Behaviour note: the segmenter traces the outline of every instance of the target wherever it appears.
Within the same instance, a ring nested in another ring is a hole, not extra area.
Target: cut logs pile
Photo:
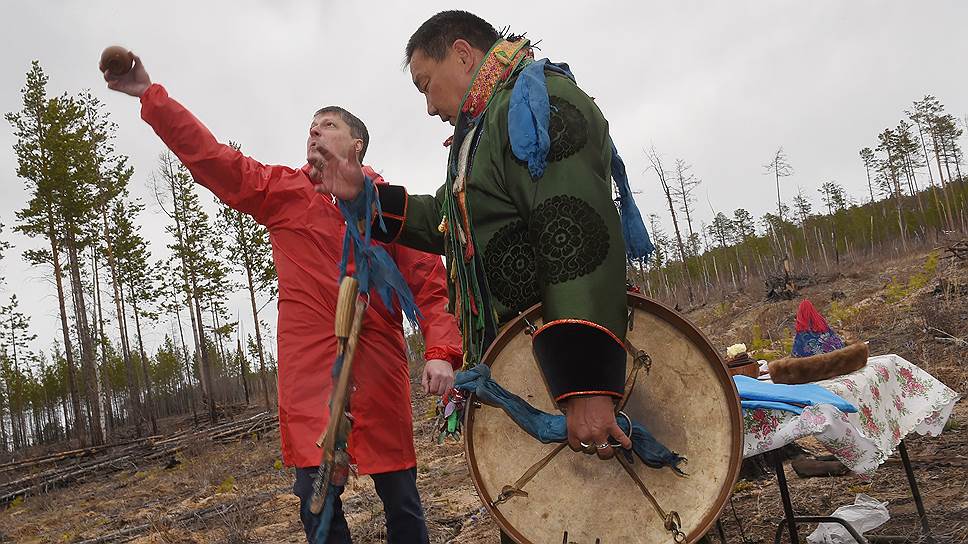
[[[177,432],[167,436],[154,436],[62,452],[8,463],[0,464],[0,507],[20,497],[34,495],[129,468],[138,469],[153,463],[163,462],[172,463],[176,454],[190,445],[202,442],[227,443],[261,435],[278,427],[278,418],[274,413],[262,412],[251,417]]]
[[[814,279],[806,275],[801,275],[793,273],[789,260],[784,259],[782,270],[776,273],[768,274],[765,280],[767,291],[766,297],[768,301],[791,300],[799,296],[799,289],[815,283]]]
[[[945,257],[962,262],[968,262],[968,240],[961,240],[951,244],[945,248]]]

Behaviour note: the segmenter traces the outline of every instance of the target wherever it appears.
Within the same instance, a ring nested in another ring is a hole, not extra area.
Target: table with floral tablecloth
[[[941,433],[960,395],[920,368],[896,354],[870,357],[864,368],[853,373],[815,383],[840,396],[857,407],[858,413],[847,414],[827,404],[806,407],[801,414],[769,409],[743,410],[745,435],[744,458],[779,448],[799,438],[813,436],[854,473],[871,473],[891,454],[905,436],[912,431],[933,436]]]

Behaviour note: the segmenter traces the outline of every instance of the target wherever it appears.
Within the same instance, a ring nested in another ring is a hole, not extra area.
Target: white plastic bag
[[[854,504],[839,507],[830,515],[843,519],[851,525],[857,532],[861,534],[874,529],[882,525],[890,519],[887,507],[887,502],[880,502],[865,494],[857,494]],[[853,544],[855,541],[843,526],[835,523],[823,523],[806,538],[810,544]]]

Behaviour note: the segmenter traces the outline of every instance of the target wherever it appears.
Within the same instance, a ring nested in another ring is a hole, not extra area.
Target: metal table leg
[[[915,502],[921,528],[921,533],[927,543],[932,544],[936,542],[931,533],[926,513],[913,470],[906,448],[904,440],[901,440],[898,446],[898,450],[905,470],[912,496]]]
[[[783,463],[778,451],[774,450],[771,454],[773,458],[779,489],[784,510],[785,519],[789,533],[791,544],[799,544],[799,537],[797,531],[797,523],[837,523],[844,527],[856,542],[860,544],[868,544],[867,540],[854,529],[851,525],[841,518],[829,516],[795,516],[783,467]],[[775,534],[774,543],[779,544],[782,538],[783,526],[783,520],[778,524]]]
[[[726,544],[727,542],[725,532],[721,520],[717,519],[716,526],[720,540],[721,544]]]
[[[771,455],[776,473],[779,488],[784,511],[785,520],[788,526],[790,541],[791,544],[799,544],[799,539],[796,526],[796,520],[791,501],[783,467],[783,462],[777,450],[772,450]],[[775,542],[779,544],[781,533],[782,521],[777,530]]]
[[[791,544],[799,544],[799,539],[796,528],[797,523],[836,523],[844,527],[853,538],[860,544],[866,544],[870,541],[855,530],[850,524],[840,518],[829,516],[796,516],[793,509],[782,461],[777,451],[770,452],[776,472],[778,485],[784,510],[784,519],[778,523],[774,540],[775,544],[780,544],[785,521],[789,533]],[[902,439],[897,447],[907,477],[910,490],[916,506],[920,524],[921,533],[926,543],[931,544],[937,544],[931,532],[923,502],[903,439]],[[871,536],[870,542],[887,542],[896,541],[904,537],[881,535]]]

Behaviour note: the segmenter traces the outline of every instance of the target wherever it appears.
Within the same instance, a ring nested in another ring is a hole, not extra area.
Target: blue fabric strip
[[[626,250],[627,256],[630,260],[647,258],[653,252],[654,248],[638,208],[634,200],[627,174],[625,164],[610,137],[610,142],[612,150],[611,164],[612,176],[619,193],[619,205],[623,234],[626,244]]]
[[[545,72],[549,71],[563,75],[575,82],[575,78],[566,63],[556,64],[543,59],[530,63],[521,70],[511,94],[508,116],[508,129],[512,151],[519,160],[526,161],[532,179],[537,180],[542,176],[547,165],[547,157],[551,143],[549,134],[550,116],[550,105]],[[651,254],[654,248],[632,194],[625,166],[611,138],[611,174],[617,188],[623,235],[625,240],[627,259],[632,260],[646,258]]]
[[[333,519],[335,498],[340,494],[340,490],[332,485],[328,485],[327,493],[325,498],[323,510],[319,513],[319,520],[314,537],[313,543],[326,543],[328,538],[331,524]],[[310,502],[307,500],[303,507],[306,511],[305,514],[310,514]]]
[[[367,176],[364,183],[364,189],[358,197],[352,201],[338,201],[338,205],[346,224],[340,270],[341,277],[346,275],[347,267],[351,253],[355,258],[356,270],[354,276],[360,284],[360,292],[369,292],[374,289],[387,308],[392,310],[395,297],[402,312],[412,326],[416,328],[421,315],[411,290],[393,260],[384,248],[371,242],[371,232],[375,209],[380,229],[386,232],[378,199],[373,181]],[[362,218],[364,231],[360,233],[359,224]]]
[[[461,391],[474,393],[476,399],[486,404],[503,409],[520,428],[542,443],[563,442],[567,440],[566,418],[562,415],[551,415],[535,408],[520,397],[506,390],[491,378],[490,366],[479,364],[469,370],[457,373],[455,387]],[[634,453],[648,466],[654,468],[670,467],[678,473],[683,474],[677,466],[685,459],[664,446],[641,424],[633,421],[630,435],[628,421],[623,417],[618,417],[617,421],[620,427],[631,439]]]

